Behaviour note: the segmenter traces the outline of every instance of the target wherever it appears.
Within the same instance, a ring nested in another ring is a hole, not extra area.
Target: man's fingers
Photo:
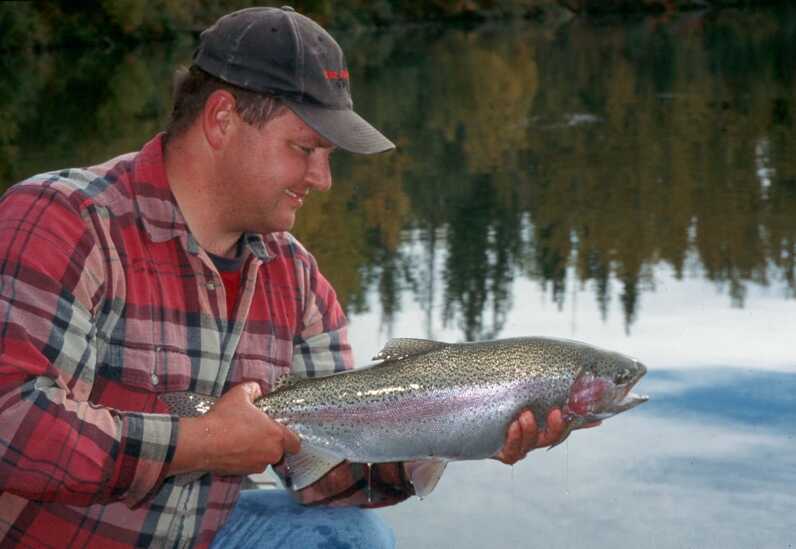
[[[539,436],[539,431],[537,427],[533,413],[529,411],[525,411],[520,415],[518,419],[522,432],[521,454],[526,454],[531,450],[535,448],[538,442]]]
[[[565,426],[565,422],[560,409],[556,408],[549,413],[547,420],[548,430],[559,433],[562,432]]]
[[[511,423],[507,432],[505,444],[499,453],[495,457],[504,463],[512,464],[524,458],[527,453],[534,449],[550,446],[560,441],[566,428],[566,423],[560,409],[556,408],[549,413],[543,430],[539,429],[532,411],[525,410]],[[599,421],[588,424],[583,427],[593,427],[599,425]]]
[[[521,441],[520,438],[520,429],[516,421],[514,421],[509,426],[504,444],[500,451],[493,457],[504,463],[510,464],[516,461],[515,454],[519,453]]]
[[[256,399],[260,398],[262,392],[260,387],[258,383],[254,382],[248,382],[242,385],[245,392],[249,401],[253,403]]]
[[[548,416],[544,430],[541,434],[537,443],[537,447],[545,447],[558,442],[562,435],[565,427],[565,423],[560,410],[556,408],[552,410]]]
[[[510,426],[508,434],[507,447],[508,453],[511,457],[515,457],[522,453],[523,440],[521,424],[517,421],[514,421]]]

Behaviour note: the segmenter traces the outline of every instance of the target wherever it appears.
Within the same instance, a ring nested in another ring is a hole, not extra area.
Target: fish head
[[[602,420],[632,408],[648,400],[648,396],[640,395],[631,392],[632,387],[645,375],[647,368],[637,360],[619,353],[592,349],[586,352],[584,364],[570,390],[568,401],[562,411],[568,420],[577,419],[579,424]]]

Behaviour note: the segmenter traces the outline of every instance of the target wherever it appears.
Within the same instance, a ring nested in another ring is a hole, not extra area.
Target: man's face
[[[227,222],[232,230],[264,233],[288,230],[293,226],[297,212],[310,190],[325,191],[331,187],[332,181],[329,158],[334,146],[307,125],[288,108],[284,113],[271,120],[262,128],[258,129],[240,119],[225,151],[218,177],[220,184],[225,189]]]

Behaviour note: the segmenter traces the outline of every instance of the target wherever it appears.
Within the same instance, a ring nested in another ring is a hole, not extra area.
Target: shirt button
[[[217,287],[217,285],[215,281],[208,281],[206,285],[207,289],[211,290],[212,291],[216,289]]]
[[[151,376],[151,381],[153,385],[158,385],[159,381],[159,377],[155,374],[153,373]]]

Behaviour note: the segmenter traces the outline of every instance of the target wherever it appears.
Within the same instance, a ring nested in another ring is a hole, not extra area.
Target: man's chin
[[[292,218],[291,220],[280,223],[274,223],[262,226],[252,232],[258,232],[262,234],[266,234],[273,233],[289,231],[292,229],[295,224],[295,218]]]

